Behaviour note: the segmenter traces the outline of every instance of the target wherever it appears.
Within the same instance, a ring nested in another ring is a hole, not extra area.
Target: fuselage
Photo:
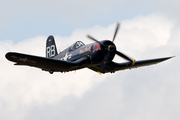
[[[76,61],[84,57],[89,57],[90,61],[89,65],[92,65],[101,64],[105,55],[107,54],[105,49],[104,46],[103,46],[98,43],[93,43],[85,45],[85,44],[80,41],[77,41],[77,42],[63,51],[58,54],[58,55],[53,58],[54,59],[62,60],[67,61],[72,61],[70,62]],[[107,40],[102,40],[104,41],[100,41],[104,44],[108,44],[107,45],[111,44],[115,46],[111,41]],[[113,59],[115,55],[116,54],[111,54],[110,60],[108,61],[113,60]],[[78,43],[79,45],[79,46],[77,45]]]

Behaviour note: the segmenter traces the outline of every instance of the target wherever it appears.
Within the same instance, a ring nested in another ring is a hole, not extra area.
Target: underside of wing
[[[144,60],[136,61],[135,63],[129,62],[120,63],[112,62],[107,63],[105,70],[105,73],[111,72],[112,73],[116,71],[122,70],[135,68],[140,67],[147,66],[159,63],[169,59],[173,57],[167,57],[165,58],[160,58],[154,59]],[[99,72],[100,65],[95,65],[97,66],[93,66],[87,67],[90,69],[97,72],[98,70]]]
[[[22,65],[34,67],[39,68],[46,71],[52,70],[54,71],[65,72],[73,70],[79,69],[80,66],[79,65],[81,61],[74,62],[70,62],[48,58],[36,56],[24,54],[20,53],[10,52],[6,54],[6,58],[11,61],[16,63],[14,64],[17,65]]]

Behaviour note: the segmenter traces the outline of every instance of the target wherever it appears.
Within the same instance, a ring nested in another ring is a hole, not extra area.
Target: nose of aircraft
[[[105,44],[108,42],[104,42],[104,43],[99,41],[92,37],[88,35],[85,36],[87,37],[94,41],[98,43],[102,46],[103,46],[105,50],[104,50],[106,55],[105,55],[101,66],[99,72],[104,73],[104,72],[106,65],[110,58],[112,53],[117,55],[127,60],[132,62],[133,64],[134,60],[129,57],[121,52],[120,52],[116,50],[116,45],[115,47],[114,41],[118,32],[119,28],[121,23],[119,22],[118,21],[116,27],[112,41],[108,41],[114,44],[113,45],[111,44]]]

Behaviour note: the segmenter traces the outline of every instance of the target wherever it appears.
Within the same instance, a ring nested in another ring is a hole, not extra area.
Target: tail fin
[[[48,37],[46,43],[46,57],[48,58],[52,58],[58,54],[55,42],[54,37],[52,35]]]

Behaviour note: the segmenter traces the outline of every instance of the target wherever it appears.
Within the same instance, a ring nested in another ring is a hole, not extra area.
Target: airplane
[[[48,71],[51,75],[55,72],[60,72],[64,73],[65,72],[74,71],[85,68],[88,68],[92,70],[101,74],[109,73],[113,73],[120,70],[130,69],[139,67],[148,66],[154,64],[156,64],[174,57],[175,56],[154,59],[142,60],[136,61],[123,53],[119,51],[117,51],[116,46],[114,43],[114,41],[118,32],[120,26],[120,22],[117,22],[117,24],[114,35],[112,41],[110,40],[105,40],[99,41],[89,35],[85,36],[95,42],[90,44],[85,45],[82,41],[77,41],[72,45],[61,52],[59,54],[57,51],[56,44],[53,36],[51,35],[47,38],[46,45],[46,57],[43,57],[31,55],[20,53],[14,52],[10,52],[6,53],[5,57],[10,61],[15,62],[14,66],[15,65],[22,65],[34,67],[42,69],[44,71]],[[113,60],[115,56],[116,55],[123,58],[128,61],[126,62],[121,63],[113,62]]]

